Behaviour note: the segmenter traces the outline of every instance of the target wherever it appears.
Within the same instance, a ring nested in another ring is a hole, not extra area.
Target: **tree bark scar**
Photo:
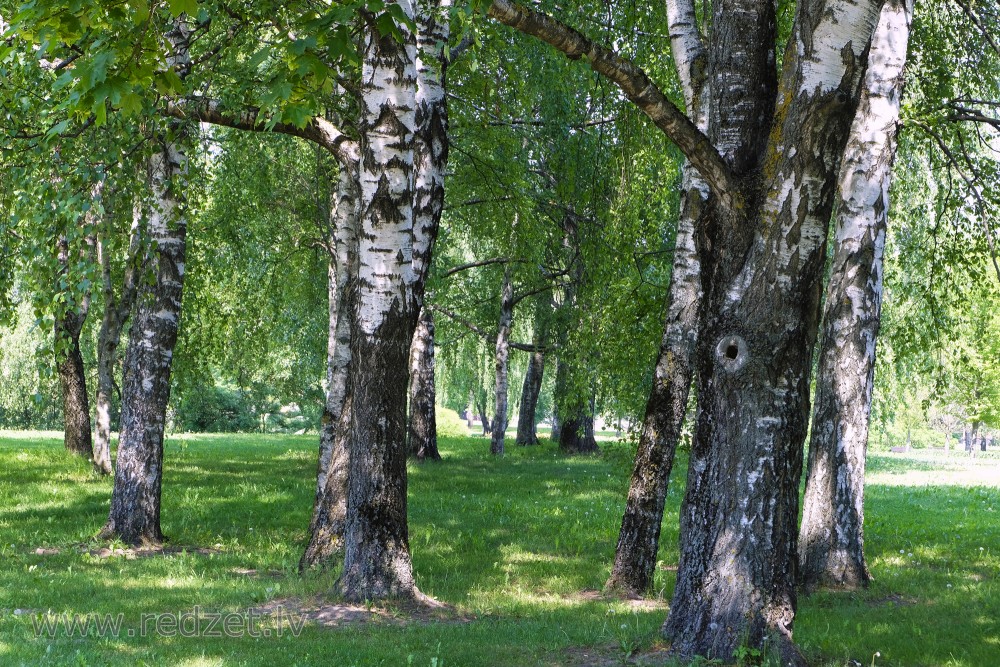
[[[716,358],[722,369],[729,373],[733,374],[737,373],[744,368],[750,359],[750,355],[749,348],[745,340],[740,335],[728,335],[721,338],[718,342],[715,349]]]

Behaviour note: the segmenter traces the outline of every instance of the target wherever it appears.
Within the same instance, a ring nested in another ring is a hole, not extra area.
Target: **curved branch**
[[[350,168],[357,163],[359,156],[358,144],[330,122],[320,117],[315,117],[303,127],[278,122],[268,128],[267,119],[263,117],[260,109],[248,107],[234,115],[223,110],[220,101],[204,98],[191,98],[167,102],[161,111],[164,115],[181,119],[194,118],[202,122],[243,130],[257,132],[269,131],[298,137],[314,143],[331,153],[344,166]]]
[[[593,69],[615,83],[654,123],[658,128],[672,140],[706,180],[716,195],[731,206],[735,191],[734,178],[727,164],[709,139],[656,85],[642,69],[613,51],[598,44],[552,17],[507,0],[493,0],[488,10],[489,15],[502,23],[551,45],[571,59],[585,59]]]

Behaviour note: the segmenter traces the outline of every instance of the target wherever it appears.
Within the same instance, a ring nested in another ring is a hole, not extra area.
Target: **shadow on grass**
[[[418,585],[425,592],[477,619],[458,628],[446,623],[377,624],[349,630],[306,627],[298,639],[143,637],[126,638],[34,637],[29,617],[39,611],[122,614],[133,625],[141,614],[180,613],[196,607],[237,612],[278,599],[314,599],[330,591],[337,572],[294,573],[306,537],[315,473],[315,442],[313,437],[191,436],[167,441],[162,526],[174,544],[210,547],[207,553],[169,553],[156,558],[99,557],[76,545],[88,544],[105,519],[112,481],[93,476],[85,463],[64,453],[57,439],[32,438],[6,439],[0,436],[0,663],[101,664],[120,661],[186,664],[430,664],[434,657],[449,664],[496,665],[562,664],[577,646],[619,646],[624,654],[652,642],[665,615],[662,607],[636,608],[581,591],[599,590],[608,574],[630,469],[628,445],[604,443],[604,456],[575,459],[558,455],[552,445],[513,449],[504,460],[489,457],[486,440],[442,438],[443,463],[410,466],[410,539]],[[823,664],[869,663],[877,650],[880,665],[987,665],[1000,647],[1000,595],[997,588],[1000,497],[996,488],[874,486],[868,492],[866,538],[875,585],[861,594],[822,593],[801,600],[795,638]],[[669,600],[677,558],[677,514],[686,473],[683,455],[674,470],[664,523],[656,588]],[[875,472],[926,470],[893,461]],[[37,556],[37,547],[64,547],[58,554]]]

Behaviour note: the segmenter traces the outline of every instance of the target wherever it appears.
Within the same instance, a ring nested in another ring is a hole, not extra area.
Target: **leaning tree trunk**
[[[484,436],[489,436],[491,433],[491,422],[487,415],[486,404],[486,400],[481,389],[477,391],[477,396],[475,401],[476,409],[479,415],[480,425]]]
[[[500,313],[495,350],[495,413],[492,427],[491,454],[503,457],[505,436],[508,423],[508,367],[510,347],[510,337],[514,305],[513,284],[509,265],[505,271],[501,288]]]
[[[410,414],[408,432],[408,450],[410,455],[415,456],[418,461],[441,459],[437,444],[435,405],[435,384],[434,329],[433,312],[429,307],[423,307],[419,318],[410,353]]]
[[[80,344],[81,332],[89,312],[91,296],[89,290],[64,304],[62,312],[56,316],[54,328],[54,346],[56,351],[57,367],[63,399],[64,433],[64,445],[67,450],[93,461],[94,455],[85,369]],[[63,274],[69,270],[69,245],[63,237],[58,244],[58,260]],[[88,237],[88,242],[93,243],[92,237]]]
[[[686,411],[693,370],[692,355],[697,334],[698,305],[701,297],[698,259],[694,244],[694,230],[699,208],[705,203],[706,192],[696,173],[686,165],[685,175],[690,181],[686,188],[676,244],[666,321],[635,460],[611,573],[605,588],[627,596],[640,596],[652,589],[657,560],[660,531],[669,479]]]
[[[136,265],[141,241],[137,223],[132,230],[120,296],[116,296],[112,274],[111,257],[103,239],[98,240],[98,253],[102,271],[102,289],[104,300],[104,311],[98,338],[98,383],[96,395],[96,410],[94,450],[94,467],[102,474],[113,473],[110,449],[112,399],[115,388],[115,372],[118,360],[118,350],[123,329],[132,311],[137,291],[136,276],[139,269]]]
[[[165,418],[169,398],[173,351],[177,340],[181,310],[186,248],[186,203],[183,199],[188,171],[187,145],[189,129],[178,121],[171,121],[168,133],[158,139],[159,145],[149,161],[149,172],[154,199],[148,212],[149,235],[153,244],[152,265],[155,272],[155,284],[143,288],[130,334],[125,363],[120,435],[109,518],[101,533],[103,538],[116,538],[130,545],[157,545],[164,540],[160,525],[160,509]],[[182,78],[189,72],[188,46],[190,33],[183,17],[177,20],[166,35],[175,51],[169,63]]]
[[[548,322],[551,305],[549,297],[537,299],[536,306],[533,339],[534,350],[530,354],[528,365],[523,384],[519,411],[516,440],[516,445],[539,445],[536,429],[537,425],[536,412],[544,375],[545,353],[544,348],[547,338]]]
[[[701,300],[700,268],[694,234],[700,218],[709,206],[709,188],[688,162],[683,167],[684,187],[675,245],[665,324],[631,479],[611,573],[605,588],[623,595],[638,597],[652,589],[668,483],[685,416],[693,372],[692,357],[697,336],[698,306]],[[682,84],[689,115],[703,131],[707,127],[704,111],[707,93],[703,73],[699,72],[704,56],[692,3],[670,2],[667,9],[673,55]]]
[[[904,5],[886,4],[873,39],[862,94],[841,169],[834,252],[825,308],[808,461],[808,472],[799,537],[800,581],[807,591],[819,587],[846,589],[866,588],[871,579],[865,560],[863,544],[863,504],[865,463],[883,287],[883,259],[892,166],[895,154],[911,8]]]
[[[351,357],[351,318],[345,292],[350,274],[357,271],[358,192],[356,167],[342,165],[332,211],[331,236],[333,250],[328,271],[328,304],[327,391],[321,423],[316,494],[310,528],[310,538],[299,564],[300,570],[325,563],[341,551],[346,517],[349,459],[347,436],[349,424],[349,379],[348,370]]]

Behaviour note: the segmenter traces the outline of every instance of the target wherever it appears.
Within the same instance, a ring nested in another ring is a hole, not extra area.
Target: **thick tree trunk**
[[[96,395],[96,410],[94,450],[95,469],[102,474],[113,473],[110,444],[112,427],[111,420],[112,405],[119,346],[122,332],[134,306],[137,290],[136,280],[138,255],[141,244],[138,223],[132,231],[122,282],[121,297],[116,296],[112,274],[111,255],[102,238],[98,242],[98,253],[102,271],[102,288],[104,299],[104,311],[98,338],[98,383]]]
[[[694,235],[700,219],[709,206],[709,187],[687,162],[683,169],[684,187],[675,246],[664,331],[648,400],[611,574],[605,588],[629,596],[641,596],[653,587],[660,532],[669,479],[686,411],[693,371],[692,356],[697,335],[698,307],[701,300],[700,266]],[[670,2],[667,9],[673,55],[682,84],[689,115],[702,130],[706,129],[704,110],[707,96],[703,68],[704,52],[698,31],[694,5],[690,2]]]
[[[346,501],[348,485],[349,455],[347,440],[349,421],[349,381],[348,370],[351,357],[351,318],[345,294],[349,277],[356,270],[359,195],[356,169],[344,165],[339,176],[331,222],[331,238],[333,249],[328,274],[328,304],[327,391],[321,423],[316,494],[310,528],[310,539],[300,560],[300,570],[325,563],[341,551],[346,517]]]
[[[344,568],[336,587],[346,599],[358,601],[418,595],[412,572],[407,523],[406,441],[407,363],[419,309],[413,258],[417,231],[414,225],[414,134],[416,126],[417,48],[414,34],[401,24],[402,41],[369,28],[365,40],[361,82],[362,104],[361,126],[359,271],[347,284],[352,320],[350,376],[351,394],[347,515],[344,539]],[[416,19],[413,4],[404,0],[396,4],[410,19]]]
[[[408,452],[419,461],[441,459],[437,444],[435,405],[435,364],[433,311],[425,306],[421,311],[410,352],[410,413],[408,433]]]
[[[894,160],[911,10],[906,6],[886,3],[873,39],[861,99],[844,156],[840,178],[834,254],[826,300],[809,449],[808,472],[798,546],[801,584],[808,590],[823,586],[848,590],[867,586],[871,580],[863,549],[863,504],[865,463],[883,285],[883,259],[892,164]]]
[[[143,288],[130,334],[125,364],[120,435],[109,518],[102,532],[103,538],[116,538],[130,545],[156,545],[164,540],[160,525],[160,509],[165,418],[170,392],[172,358],[180,321],[186,250],[186,204],[182,198],[186,189],[188,128],[178,122],[172,122],[167,136],[159,138],[159,145],[148,163],[154,199],[148,213],[149,236],[155,245],[152,257],[156,283]],[[169,63],[183,79],[190,67],[187,46],[190,34],[184,19],[178,19],[166,36],[175,49]]]
[[[504,453],[505,435],[508,423],[508,392],[509,388],[508,377],[509,347],[514,305],[513,285],[509,265],[505,271],[501,289],[500,312],[495,350],[495,413],[492,427],[491,454],[502,457]]]
[[[516,445],[539,445],[536,429],[537,425],[536,412],[544,375],[545,355],[543,348],[547,340],[548,319],[551,308],[550,298],[538,298],[536,304],[533,343],[536,349],[530,353],[528,365],[523,384],[519,411],[516,440]]]
[[[70,303],[65,304],[65,311],[55,319],[54,333],[57,367],[63,399],[64,433],[64,445],[67,450],[92,460],[94,456],[85,369],[80,344],[81,333],[89,312],[91,296],[89,290]],[[60,239],[58,258],[63,273],[69,270],[69,248],[65,239]]]
[[[565,454],[587,454],[596,453],[600,451],[595,439],[594,420],[594,399],[592,395],[589,400],[573,401],[567,408],[562,421],[559,442],[559,450]]]
[[[678,653],[731,660],[740,646],[774,647],[784,662],[805,663],[791,641],[796,602],[798,489],[808,414],[811,355],[816,336],[825,243],[840,162],[856,107],[859,82],[881,3],[877,1],[831,0],[820,7],[801,3],[785,57],[781,89],[773,115],[766,109],[768,94],[750,95],[747,90],[768,90],[775,23],[772,5],[730,7],[725,1],[715,8],[711,73],[713,107],[732,116],[773,118],[772,128],[736,135],[744,138],[731,142],[725,127],[718,128],[718,146],[737,173],[760,169],[738,195],[749,206],[715,215],[698,239],[705,297],[696,356],[699,416],[690,459],[687,489],[681,515],[681,554],[675,590],[664,632]],[[735,37],[748,54],[726,44]]]

